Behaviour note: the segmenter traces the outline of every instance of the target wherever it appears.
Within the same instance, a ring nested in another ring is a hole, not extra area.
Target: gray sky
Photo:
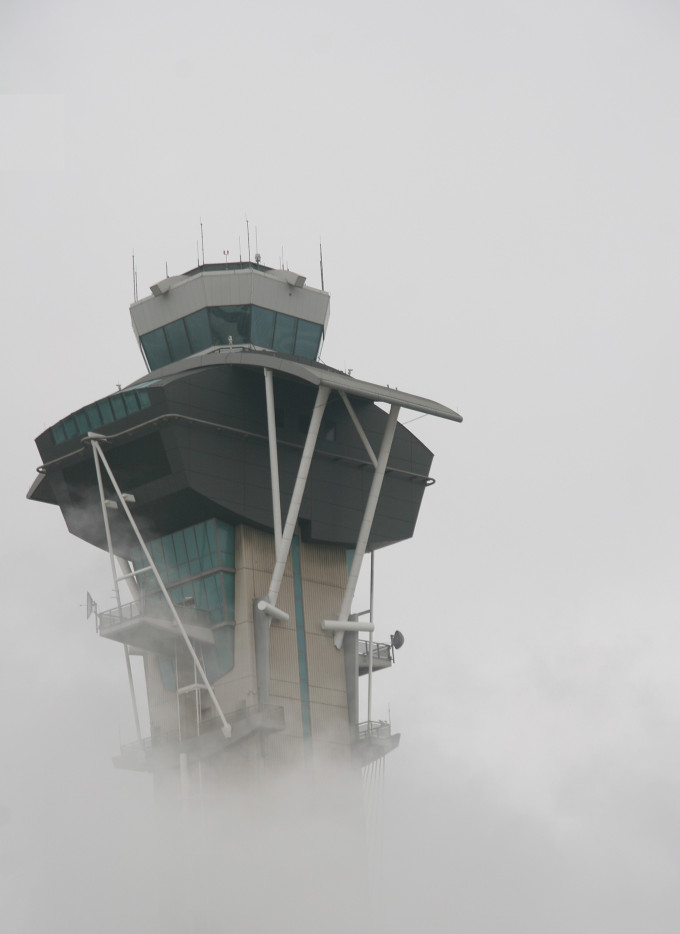
[[[386,916],[405,932],[413,921],[429,931],[656,934],[676,932],[678,917],[678,4],[663,0],[425,2],[413,6],[351,0],[333,9],[298,1],[256,4],[5,0],[0,14],[0,298],[6,339],[1,343],[6,457],[3,460],[4,649],[0,656],[0,875],[6,912],[17,931],[36,931],[37,909],[25,906],[36,885],[58,930],[91,930],[104,905],[113,931],[125,924],[111,883],[92,864],[123,877],[143,865],[150,791],[144,777],[112,771],[109,757],[132,735],[123,663],[114,645],[99,644],[81,606],[87,588],[106,604],[111,591],[106,555],[70,538],[57,510],[24,501],[39,455],[33,437],[74,409],[143,374],[126,307],[132,299],[131,254],[135,250],[141,294],[163,276],[195,266],[202,219],[206,262],[246,252],[246,213],[265,263],[305,273],[318,286],[318,244],[323,239],[326,285],[333,296],[324,360],[355,375],[440,400],[464,416],[463,426],[422,418],[410,427],[434,451],[436,485],[427,491],[414,540],[378,554],[376,610],[379,636],[399,628],[407,635],[393,671],[376,678],[376,712],[403,733],[402,747],[387,760],[386,875],[393,881]],[[123,872],[109,840],[133,841]],[[72,927],[72,884],[88,890]]]

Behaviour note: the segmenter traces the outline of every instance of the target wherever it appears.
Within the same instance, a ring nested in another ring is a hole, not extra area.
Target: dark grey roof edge
[[[393,388],[359,380],[338,370],[277,354],[235,347],[209,351],[186,358],[153,371],[136,382],[140,382],[155,377],[160,379],[177,376],[186,371],[210,365],[239,365],[272,370],[302,379],[315,385],[323,385],[338,392],[345,391],[347,395],[400,406],[407,409],[457,422],[464,421],[458,413],[440,403]],[[134,383],[125,388],[135,388]]]

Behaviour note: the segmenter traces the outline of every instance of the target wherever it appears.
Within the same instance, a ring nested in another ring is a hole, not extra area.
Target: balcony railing
[[[166,601],[158,598],[146,598],[98,613],[98,632],[103,635],[106,631],[125,623],[144,618],[151,618],[169,622],[174,621],[173,615]],[[183,623],[210,628],[211,624],[210,612],[204,610],[200,610],[195,607],[181,605],[175,607]]]
[[[377,659],[382,660],[393,661],[393,648],[391,643],[384,643],[372,642],[372,654],[374,661]],[[365,656],[368,660],[370,641],[364,639],[358,639],[358,652],[359,656]]]
[[[400,734],[392,734],[390,723],[385,721],[365,721],[357,725],[353,753],[355,761],[363,767],[378,759],[382,758],[399,745]]]

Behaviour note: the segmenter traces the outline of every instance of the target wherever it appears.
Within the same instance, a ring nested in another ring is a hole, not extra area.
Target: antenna
[[[239,262],[242,262],[242,257],[241,242],[241,238],[239,234]]]
[[[322,244],[320,238],[320,266],[321,286],[321,290],[325,292],[324,281],[323,258],[322,249]]]
[[[204,238],[202,219],[200,219],[201,241],[202,263],[203,267],[205,264],[204,240]]]
[[[133,249],[132,258],[132,266],[133,288],[133,298],[134,302],[138,302],[137,275],[135,257],[134,251]]]
[[[255,230],[255,261],[258,265],[261,260],[261,255],[259,251],[258,242],[258,230],[256,225]]]
[[[223,253],[225,257],[225,270],[227,269],[228,259],[229,254],[229,250],[223,250]]]
[[[167,259],[165,263],[166,271],[166,278],[169,278],[168,265]]]
[[[247,234],[248,256],[248,261],[251,262],[250,243],[249,222],[247,217],[246,215]]]
[[[199,246],[198,241],[196,241],[197,261],[197,267],[200,267],[200,261]]]

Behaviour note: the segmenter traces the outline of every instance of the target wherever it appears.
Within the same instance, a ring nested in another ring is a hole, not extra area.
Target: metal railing
[[[386,721],[365,721],[357,725],[357,739],[362,740],[373,738],[389,738],[391,735],[391,724]]]
[[[372,642],[372,653],[373,659],[383,659],[393,662],[393,648],[391,643],[382,643]],[[369,640],[358,639],[358,655],[368,658],[369,652]]]
[[[97,631],[101,633],[107,630],[114,628],[124,622],[128,622],[145,617],[150,617],[169,622],[174,622],[172,613],[165,600],[148,597],[99,613],[97,619]],[[176,605],[176,610],[185,624],[210,628],[212,623],[209,611],[198,609],[192,606]]]

